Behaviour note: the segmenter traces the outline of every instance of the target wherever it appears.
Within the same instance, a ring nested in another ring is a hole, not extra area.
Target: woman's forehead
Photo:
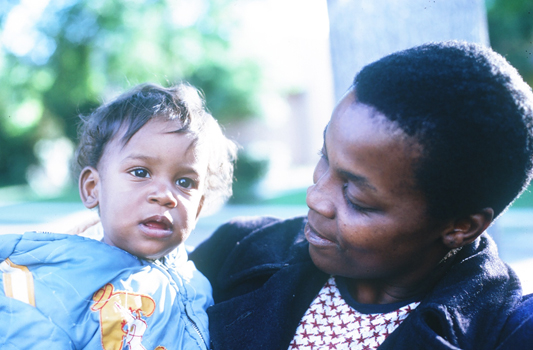
[[[326,154],[330,157],[332,162],[331,166],[340,174],[351,174],[355,177],[363,177],[374,187],[386,192],[396,192],[416,188],[414,165],[421,154],[422,147],[412,137],[408,136],[394,123],[371,107],[361,104],[351,103],[336,110],[325,130],[324,139],[324,146]]]
[[[342,108],[336,109],[324,130],[324,140],[328,139],[326,134],[334,132],[337,136],[328,142],[333,142],[341,136],[348,141],[352,140],[355,142],[365,138],[367,141],[376,140],[388,140],[396,142],[418,143],[411,138],[399,127],[397,123],[388,119],[372,107],[354,102],[346,105]]]
[[[378,135],[382,135],[388,138],[394,138],[399,140],[411,149],[415,149],[422,153],[422,146],[415,137],[407,135],[397,122],[392,120],[372,106],[361,103],[356,100],[356,95],[354,90],[350,90],[344,95],[335,108],[329,123],[325,126],[323,136],[326,141],[326,133],[332,124],[341,129],[360,134],[367,133],[369,137]]]

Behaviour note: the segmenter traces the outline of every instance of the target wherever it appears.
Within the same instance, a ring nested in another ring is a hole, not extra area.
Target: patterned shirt
[[[416,299],[394,304],[372,305],[357,303],[349,294],[344,279],[331,276],[314,300],[301,320],[288,350],[306,350],[377,349],[381,344],[400,324],[420,302]]]

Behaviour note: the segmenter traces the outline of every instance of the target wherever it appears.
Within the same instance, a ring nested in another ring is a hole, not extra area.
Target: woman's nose
[[[148,202],[158,204],[167,207],[172,208],[176,207],[178,203],[177,197],[174,193],[172,189],[169,185],[158,183],[148,197]]]
[[[335,217],[335,203],[334,192],[330,182],[332,182],[327,171],[319,176],[315,176],[314,181],[315,183],[309,187],[307,191],[306,202],[309,208],[327,218],[332,219]]]

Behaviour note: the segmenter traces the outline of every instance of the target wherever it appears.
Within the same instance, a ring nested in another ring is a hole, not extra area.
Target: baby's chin
[[[179,244],[173,245],[169,247],[159,248],[161,247],[156,247],[153,249],[149,249],[149,247],[144,247],[147,249],[131,249],[133,248],[126,245],[114,244],[108,240],[104,237],[101,241],[109,245],[114,246],[123,250],[141,259],[148,260],[156,260],[166,256],[174,250],[179,246]]]
[[[139,258],[149,260],[155,260],[160,259],[166,256],[175,249],[176,249],[177,246],[162,250],[164,251],[157,251],[153,252],[143,251],[135,253],[131,252],[130,253],[138,257]]]

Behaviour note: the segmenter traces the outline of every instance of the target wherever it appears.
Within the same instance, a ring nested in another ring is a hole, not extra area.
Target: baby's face
[[[208,161],[207,156],[196,146],[192,135],[185,133],[172,133],[180,127],[179,122],[155,118],[142,127],[125,146],[117,136],[107,145],[97,170],[99,179],[96,186],[100,216],[104,231],[104,242],[120,248],[140,257],[154,259],[166,255],[186,239],[195,226],[202,205]]]
[[[437,222],[426,215],[427,204],[423,195],[416,189],[413,164],[419,157],[421,150],[419,145],[413,142],[399,129],[372,108],[355,102],[354,92],[345,96],[336,108],[325,133],[323,156],[317,164],[314,175],[314,184],[308,189],[307,202],[309,207],[308,222],[305,233],[310,245],[310,254],[316,266],[327,273],[358,279],[368,279],[397,286],[406,285],[433,268],[446,252],[441,235],[446,224]]]

